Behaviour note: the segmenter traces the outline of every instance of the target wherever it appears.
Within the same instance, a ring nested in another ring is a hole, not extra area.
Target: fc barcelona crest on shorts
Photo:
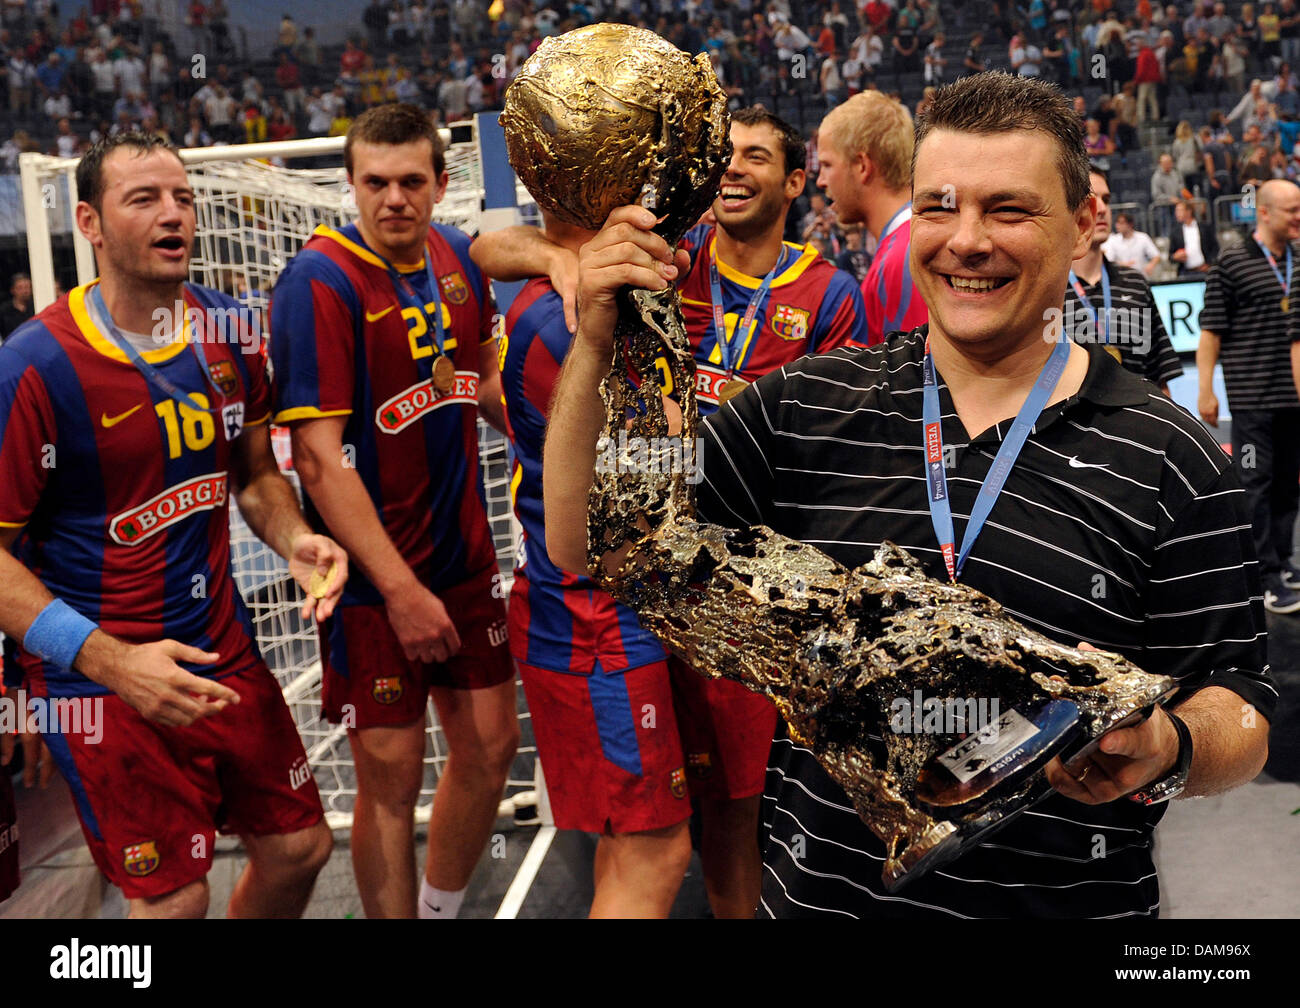
[[[373,698],[380,704],[389,705],[396,703],[403,695],[403,684],[400,676],[388,676],[386,677],[377,677],[373,680],[372,693]]]
[[[687,753],[687,764],[690,774],[697,779],[707,779],[712,773],[711,756],[709,752]]]
[[[123,848],[123,863],[126,873],[132,876],[139,877],[147,876],[157,869],[161,859],[154,841],[146,841],[129,845]]]
[[[804,339],[808,332],[809,314],[807,310],[798,308],[785,304],[778,304],[775,308],[770,322],[773,332],[782,339],[788,341],[799,341]]]
[[[686,794],[686,780],[684,768],[677,768],[670,773],[670,788],[672,795],[676,798],[684,798]]]
[[[442,276],[440,281],[443,294],[447,301],[455,305],[463,305],[469,298],[469,288],[460,272],[456,271],[450,274]]]
[[[209,374],[213,383],[222,394],[228,398],[235,395],[239,387],[238,379],[232,362],[228,360],[220,360],[208,365]]]

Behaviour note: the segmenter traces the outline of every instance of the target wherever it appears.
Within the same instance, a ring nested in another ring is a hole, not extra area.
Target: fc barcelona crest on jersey
[[[140,877],[146,876],[157,870],[161,859],[154,841],[146,841],[129,845],[123,848],[123,863],[125,872],[131,876]]]
[[[373,680],[372,695],[378,704],[389,705],[396,703],[404,694],[401,676],[388,676],[386,677],[377,677]]]
[[[232,362],[228,360],[220,360],[208,365],[209,374],[213,383],[223,396],[228,398],[235,395],[239,388],[239,382]]]
[[[469,298],[469,289],[461,273],[457,271],[450,274],[442,276],[440,280],[443,295],[449,303],[456,305],[463,305]]]
[[[670,778],[670,790],[674,798],[684,798],[686,794],[686,781],[685,768],[683,767],[671,771]]]
[[[801,341],[807,336],[809,323],[809,311],[784,304],[778,304],[775,308],[771,320],[771,327],[774,333],[782,339],[788,341]]]

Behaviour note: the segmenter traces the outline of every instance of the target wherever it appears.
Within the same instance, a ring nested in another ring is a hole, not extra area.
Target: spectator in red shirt
[[[1160,65],[1153,49],[1149,44],[1143,43],[1140,48],[1136,60],[1133,82],[1137,84],[1137,118],[1140,125],[1150,120],[1160,120],[1160,113],[1157,95],[1158,86],[1162,81]],[[1150,111],[1149,117],[1147,113],[1148,107]]]
[[[871,25],[874,31],[878,34],[882,33],[886,27],[892,14],[892,8],[883,0],[869,0],[862,9],[862,14]]]
[[[353,40],[349,39],[345,42],[345,47],[340,57],[340,70],[344,73],[355,76],[361,69],[365,61],[366,53],[354,44]]]

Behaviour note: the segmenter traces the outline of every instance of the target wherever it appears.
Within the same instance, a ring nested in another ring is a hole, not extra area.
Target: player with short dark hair
[[[300,916],[331,846],[314,779],[281,691],[258,652],[248,612],[231,576],[228,501],[232,492],[249,527],[288,561],[293,576],[309,595],[303,616],[328,617],[341,593],[348,558],[335,543],[306,526],[292,488],[276,467],[269,434],[270,391],[264,350],[252,316],[228,296],[186,282],[196,224],[193,193],[175,149],[129,132],[95,144],[78,171],[85,199],[76,208],[77,226],[95,250],[101,279],[75,289],[18,330],[0,350],[0,629],[24,644],[19,659],[28,692],[38,698],[97,705],[104,713],[99,733],[89,723],[47,726],[45,741],[71,789],[95,864],[129,897],[132,916],[204,916],[215,829],[240,833],[250,859],[229,903],[231,916]],[[21,535],[26,568],[9,553]]]
[[[271,350],[276,368],[276,419],[292,427],[294,459],[309,500],[309,518],[348,546],[355,563],[336,615],[322,626],[323,702],[328,719],[348,726],[358,781],[352,838],[353,865],[367,916],[455,917],[490,830],[518,742],[514,684],[494,550],[479,475],[477,416],[503,427],[492,299],[486,281],[468,256],[469,239],[455,228],[431,223],[433,208],[446,192],[447,174],[437,169],[440,143],[421,109],[401,104],[375,107],[358,117],[348,135],[350,175],[359,210],[357,222],[338,230],[320,229],[285,269],[272,293]],[[427,859],[417,897],[412,813],[423,782],[426,706],[432,696],[450,751],[431,812]]]

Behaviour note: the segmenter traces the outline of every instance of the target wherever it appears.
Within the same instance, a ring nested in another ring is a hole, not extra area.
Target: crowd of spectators
[[[0,102],[14,128],[0,148],[0,172],[14,171],[18,153],[29,149],[73,157],[102,133],[138,127],[190,146],[343,134],[355,113],[394,98],[422,104],[446,124],[501,105],[505,88],[542,39],[597,20],[619,20],[649,27],[689,52],[705,52],[735,105],[763,101],[811,136],[824,112],[860,90],[879,87],[920,110],[933,86],[993,67],[1051,79],[1075,94],[1091,157],[1098,167],[1150,170],[1151,230],[1168,237],[1174,230],[1173,201],[1193,197],[1203,207],[1249,183],[1297,175],[1300,103],[1290,66],[1300,54],[1300,11],[1293,0],[1227,9],[1223,3],[1168,4],[1143,0],[980,0],[959,4],[922,0],[732,0],[357,0],[357,32],[341,46],[320,45],[314,29],[283,15],[270,51],[246,53],[232,29],[224,0],[191,0],[181,37],[168,36],[135,0],[98,0],[67,19],[52,0],[4,3],[0,40]],[[790,236],[814,241],[833,259],[849,251],[849,236],[824,221],[810,230],[792,223]],[[1120,200],[1145,201],[1148,175],[1112,182]],[[1184,116],[1172,137],[1141,128]],[[1199,114],[1217,104],[1224,107],[1202,122]]]

